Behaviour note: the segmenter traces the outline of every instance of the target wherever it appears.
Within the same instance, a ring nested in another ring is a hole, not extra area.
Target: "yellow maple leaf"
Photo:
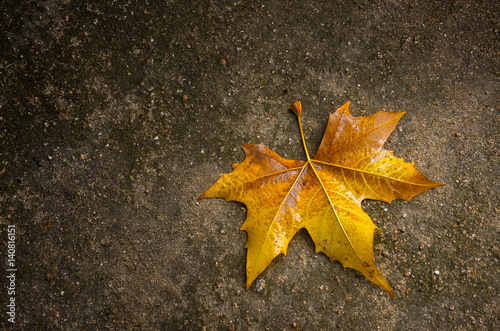
[[[228,201],[240,201],[248,208],[247,217],[240,230],[246,231],[248,235],[247,247],[247,289],[276,256],[286,252],[290,241],[300,228],[306,228],[316,245],[316,252],[323,252],[333,261],[337,260],[345,267],[356,269],[371,281],[378,285],[394,297],[393,291],[376,266],[373,256],[373,238],[376,227],[360,205],[363,199],[372,199],[390,202],[395,199],[407,200],[429,189],[442,185],[428,179],[414,168],[414,163],[405,163],[403,159],[396,158],[392,152],[384,149],[383,145],[405,112],[393,113],[381,111],[367,117],[354,117],[349,114],[349,101],[331,115],[321,144],[315,156],[310,158],[306,146],[301,123],[302,104],[298,101],[291,106],[298,119],[302,140],[307,157],[306,161],[285,159],[263,145],[248,144],[243,146],[246,156],[244,162],[233,165],[234,172],[221,175],[220,179],[199,198],[224,198]]]

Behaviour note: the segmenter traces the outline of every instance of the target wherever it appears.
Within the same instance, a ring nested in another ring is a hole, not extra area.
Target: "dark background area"
[[[500,191],[500,2],[492,1],[97,1],[46,0],[0,2],[0,225],[2,265],[7,269],[7,225],[16,225],[16,325],[7,322],[7,271],[2,278],[1,328],[25,330],[185,329],[190,330],[323,330],[337,328],[349,330],[490,330],[499,329]],[[291,242],[287,256],[278,256],[248,291],[244,291],[246,233],[238,230],[246,215],[245,205],[216,199],[197,201],[198,197],[235,163],[244,160],[243,144],[261,142],[285,158],[304,159],[297,122],[288,105],[297,100],[302,100],[304,128],[310,154],[316,153],[330,114],[348,100],[355,116],[374,114],[378,109],[407,112],[385,146],[433,180],[447,185],[416,197],[410,202],[364,202],[364,208],[380,229],[375,236],[374,252],[376,263],[396,294],[394,300],[357,272],[329,262],[325,255],[316,253],[310,236],[303,230]]]

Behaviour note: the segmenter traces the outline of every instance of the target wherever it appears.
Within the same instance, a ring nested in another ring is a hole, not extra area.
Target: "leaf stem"
[[[308,152],[303,131],[301,119],[302,106],[300,101],[297,101],[291,105],[291,109],[296,115],[298,119],[299,129],[300,127],[300,132],[304,149],[306,154],[307,160],[308,161],[310,161],[310,157]]]

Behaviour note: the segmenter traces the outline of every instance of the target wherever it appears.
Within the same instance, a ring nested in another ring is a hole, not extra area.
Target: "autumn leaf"
[[[247,206],[247,217],[240,230],[246,231],[248,235],[247,247],[247,289],[278,254],[286,253],[289,242],[299,229],[306,228],[316,245],[316,252],[323,252],[333,261],[338,260],[343,266],[355,269],[394,297],[393,291],[376,266],[373,255],[373,239],[376,226],[362,208],[360,203],[365,199],[381,200],[389,203],[396,198],[408,200],[426,190],[443,185],[430,180],[414,168],[414,163],[405,163],[403,159],[395,157],[392,152],[384,149],[384,144],[405,112],[395,113],[380,111],[368,117],[354,117],[349,114],[349,101],[331,115],[325,134],[316,155],[311,159],[308,153],[301,123],[302,106],[299,101],[291,106],[298,119],[301,136],[307,159],[306,161],[285,159],[263,145],[250,144],[242,146],[247,156],[243,162],[233,165],[234,172],[221,175],[220,179],[199,198],[224,198],[228,201],[239,201]]]

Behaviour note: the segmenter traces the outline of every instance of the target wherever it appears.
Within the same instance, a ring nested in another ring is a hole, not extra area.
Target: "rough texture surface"
[[[0,227],[3,273],[7,275],[8,225],[16,225],[16,325],[6,321],[8,279],[2,275],[1,327],[28,330],[178,329],[237,330],[321,329],[484,330],[499,329],[500,191],[500,4],[493,1],[252,1],[109,1],[2,1],[0,5]],[[244,205],[212,199],[199,202],[195,199],[235,163],[243,160],[242,144],[262,142],[285,158],[304,159],[297,125],[288,105],[297,100],[303,101],[303,121],[310,152],[315,154],[331,112],[348,100],[354,116],[372,114],[379,110],[407,112],[386,145],[397,156],[416,163],[416,167],[429,178],[447,185],[414,198],[411,202],[365,202],[364,207],[381,231],[375,233],[375,260],[396,294],[393,300],[357,272],[329,262],[325,255],[316,255],[309,235],[303,230],[291,241],[287,256],[278,256],[248,291],[244,291],[246,234],[238,230],[246,215]]]

